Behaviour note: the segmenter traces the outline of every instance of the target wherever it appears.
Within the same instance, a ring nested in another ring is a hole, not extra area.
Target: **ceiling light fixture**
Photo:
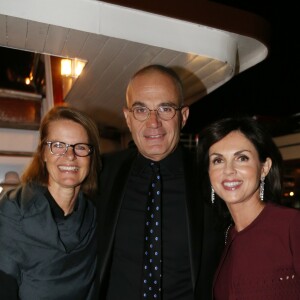
[[[64,76],[69,77],[76,78],[80,75],[86,64],[86,61],[80,60],[76,58],[74,59],[62,59],[61,62],[61,75]]]

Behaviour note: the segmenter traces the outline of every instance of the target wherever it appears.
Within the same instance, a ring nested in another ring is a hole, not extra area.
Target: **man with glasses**
[[[212,222],[212,214],[202,201],[198,193],[197,167],[194,153],[180,145],[180,132],[186,123],[189,113],[189,107],[184,105],[182,84],[176,73],[170,69],[160,65],[151,65],[137,72],[131,79],[127,88],[124,115],[135,145],[119,153],[103,155],[103,169],[100,180],[100,203],[99,246],[100,288],[99,299],[120,300],[133,300],[150,299],[143,286],[148,279],[143,278],[143,269],[148,267],[144,262],[144,253],[149,254],[144,248],[144,226],[149,185],[151,177],[151,163],[157,165],[160,171],[158,177],[161,183],[160,196],[160,204],[157,208],[160,212],[160,219],[156,223],[161,225],[161,235],[156,239],[161,239],[160,258],[160,279],[154,282],[154,286],[147,287],[150,291],[155,288],[156,282],[159,286],[158,293],[154,293],[151,299],[177,300],[210,299],[213,274],[218,261],[221,248],[220,235],[215,231]],[[146,276],[153,276],[152,272]]]

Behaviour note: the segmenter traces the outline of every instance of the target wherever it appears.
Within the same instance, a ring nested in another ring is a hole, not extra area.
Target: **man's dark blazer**
[[[198,166],[195,162],[195,154],[181,146],[183,149],[183,159],[186,182],[186,189],[187,193],[186,198],[188,234],[191,264],[192,283],[194,290],[195,299],[200,300],[207,300],[212,299],[212,283],[213,275],[216,269],[224,243],[223,233],[214,227],[214,215],[210,207],[204,204],[199,195],[199,182],[196,175]],[[98,253],[99,257],[99,299],[104,300],[107,291],[109,275],[110,271],[113,245],[117,222],[128,178],[134,161],[138,154],[137,149],[133,146],[121,152],[106,154],[102,156],[103,168],[99,184],[100,196],[97,201],[99,221],[99,249]]]

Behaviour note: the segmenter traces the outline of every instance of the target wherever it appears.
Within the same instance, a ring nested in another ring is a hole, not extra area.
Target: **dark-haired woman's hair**
[[[100,144],[99,131],[95,123],[88,115],[77,109],[67,106],[55,106],[43,117],[39,131],[39,142],[31,163],[24,172],[21,177],[22,183],[31,183],[31,182],[46,186],[48,185],[48,179],[49,175],[43,158],[44,151],[47,146],[45,143],[49,134],[49,125],[53,122],[60,120],[69,120],[80,124],[85,130],[88,136],[88,143],[93,145],[93,151],[91,155],[90,166],[90,171],[83,183],[82,182],[81,188],[85,193],[91,196],[95,194],[97,190],[99,172],[101,168],[100,151]]]
[[[231,132],[236,131],[240,132],[253,144],[257,151],[261,163],[265,162],[268,157],[272,159],[272,165],[270,170],[265,179],[264,194],[264,202],[275,202],[280,203],[282,195],[283,166],[283,162],[281,154],[268,131],[259,123],[254,119],[250,117],[237,117],[235,118],[225,118],[214,122],[207,126],[199,135],[199,144],[197,149],[198,155],[199,169],[201,181],[200,183],[203,196],[207,202],[211,203],[211,186],[208,173],[209,167],[209,150],[211,146],[225,137]],[[224,202],[216,194],[215,203],[214,205],[225,218],[229,220],[230,216],[228,210]]]

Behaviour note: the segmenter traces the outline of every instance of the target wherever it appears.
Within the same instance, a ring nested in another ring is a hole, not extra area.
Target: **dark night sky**
[[[269,126],[274,136],[297,131],[300,131],[299,116],[297,121],[294,115],[300,112],[300,100],[298,88],[300,81],[299,75],[300,61],[298,58],[300,51],[299,17],[296,15],[297,11],[285,1],[285,6],[275,5],[272,1],[269,6],[257,0],[253,1],[243,1],[226,0],[218,2],[251,11],[264,17],[271,25],[271,42],[268,56],[264,61],[241,73],[219,88],[191,106],[190,113],[190,117],[184,131],[188,133],[197,133],[207,124],[212,121],[219,118],[239,114],[255,115]]]

